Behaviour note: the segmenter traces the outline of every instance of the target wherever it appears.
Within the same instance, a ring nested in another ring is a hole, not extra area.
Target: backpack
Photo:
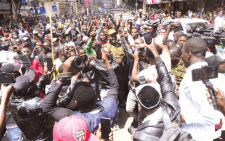
[[[165,107],[163,107],[163,113],[162,111],[163,119],[163,120],[165,131],[161,137],[160,137],[159,141],[195,141],[194,138],[193,140],[191,134],[183,130],[179,127],[173,127],[170,119]]]

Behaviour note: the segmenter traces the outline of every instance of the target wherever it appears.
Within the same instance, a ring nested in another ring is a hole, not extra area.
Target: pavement
[[[118,121],[119,129],[116,131],[114,131],[114,141],[130,141],[131,136],[132,135],[128,133],[128,129],[130,126],[133,120],[133,118],[129,116],[129,115],[126,111],[125,109],[119,108],[120,112],[119,113]],[[1,141],[9,141],[6,136],[6,134],[2,139]]]
[[[133,118],[129,116],[129,115],[126,111],[125,109],[119,108],[120,111],[118,119],[119,129],[116,131],[114,131],[114,141],[130,141],[131,135],[132,134],[128,133],[128,129],[130,126],[133,120]]]

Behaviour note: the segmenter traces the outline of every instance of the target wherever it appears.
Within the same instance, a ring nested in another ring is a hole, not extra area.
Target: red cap
[[[53,133],[53,140],[56,141],[100,141],[100,139],[89,131],[88,128],[88,123],[82,118],[78,116],[69,116],[71,117],[66,117],[62,119],[54,126]]]

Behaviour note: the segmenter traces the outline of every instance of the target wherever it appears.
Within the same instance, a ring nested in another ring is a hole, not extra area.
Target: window
[[[4,20],[4,14],[0,14],[0,20]]]

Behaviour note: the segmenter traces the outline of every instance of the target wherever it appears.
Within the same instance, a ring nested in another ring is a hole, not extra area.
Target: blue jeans
[[[7,137],[9,140],[10,141],[22,141],[22,134],[21,130],[17,127],[13,128],[7,129]]]
[[[138,32],[140,35],[140,27],[142,26],[137,24],[134,26],[138,28]]]

